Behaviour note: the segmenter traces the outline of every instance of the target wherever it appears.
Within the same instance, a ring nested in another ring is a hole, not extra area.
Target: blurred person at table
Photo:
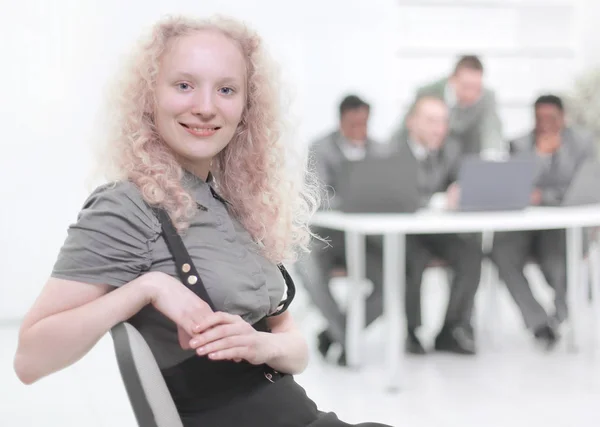
[[[312,251],[297,262],[296,271],[311,299],[327,322],[327,326],[317,337],[318,349],[324,358],[333,358],[338,365],[346,365],[345,349],[346,329],[346,317],[332,295],[329,284],[333,271],[346,268],[345,241],[344,231],[313,227],[313,232],[324,238],[327,242],[315,240]],[[343,163],[349,160],[354,161],[372,157],[386,156],[386,147],[370,138],[368,134],[368,124],[370,113],[370,105],[356,95],[347,95],[339,105],[339,128],[312,143],[310,147],[311,162],[325,191],[321,209],[335,209],[340,204],[340,196],[336,191]],[[383,308],[382,292],[383,278],[383,266],[382,239],[379,235],[366,238],[366,277],[373,283],[373,289],[366,301],[366,325],[370,324],[381,315]]]
[[[502,136],[502,126],[497,110],[495,94],[491,89],[484,87],[483,79],[484,75],[484,68],[480,59],[472,54],[461,57],[455,65],[451,75],[417,89],[415,100],[425,97],[435,97],[444,101],[449,110],[449,134],[460,143],[463,154],[481,153],[491,155],[503,154],[508,150]],[[391,144],[402,144],[408,136],[407,119],[416,104],[416,100],[409,110],[400,127],[391,138]]]
[[[480,279],[482,255],[480,235],[468,234],[431,234],[427,235],[407,235],[406,240],[406,271],[405,306],[408,331],[407,332],[406,351],[413,354],[425,354],[426,352],[418,337],[418,330],[421,325],[421,290],[423,273],[433,260],[442,260],[449,265],[453,275],[444,323],[435,340],[434,348],[439,351],[446,351],[462,354],[476,354],[475,339],[471,321],[474,302]],[[425,96],[417,100],[406,122],[408,135],[398,148],[400,156],[411,156],[418,164],[418,176],[417,181],[422,205],[426,206],[435,193],[446,192],[449,208],[455,208],[458,202],[459,192],[456,180],[462,154],[460,144],[448,134],[449,109],[440,98],[432,96]]]
[[[498,269],[499,275],[506,285],[521,312],[526,326],[537,340],[547,349],[553,349],[559,338],[558,327],[568,316],[566,297],[566,243],[565,230],[553,230],[521,231],[496,233],[491,257]],[[531,205],[554,206],[560,205],[570,183],[577,171],[587,159],[596,158],[592,139],[583,132],[566,125],[563,103],[559,97],[554,95],[539,96],[534,105],[535,128],[525,135],[511,142],[510,146],[512,155],[534,155],[537,161],[538,173],[536,180],[536,187],[531,197]],[[537,262],[547,282],[554,291],[554,312],[549,315],[532,293],[529,283],[524,274],[524,267],[531,258]]]

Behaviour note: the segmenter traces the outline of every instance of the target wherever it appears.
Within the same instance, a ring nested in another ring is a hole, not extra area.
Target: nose
[[[199,90],[195,95],[192,110],[192,114],[200,117],[204,119],[210,119],[216,115],[215,109],[216,110],[214,99],[214,94],[209,90]]]

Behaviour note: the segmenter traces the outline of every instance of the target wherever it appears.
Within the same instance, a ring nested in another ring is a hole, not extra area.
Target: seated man
[[[480,280],[482,256],[480,239],[479,235],[432,234],[430,235],[408,235],[406,242],[406,294],[405,298],[408,333],[406,345],[406,351],[415,354],[424,354],[425,350],[417,337],[417,330],[421,325],[421,286],[423,274],[428,264],[435,258],[440,258],[448,262],[453,272],[453,279],[444,324],[435,341],[435,350],[465,354],[475,354],[473,330],[471,320],[474,301]],[[450,207],[456,206],[458,191],[455,182],[461,158],[460,144],[448,137],[448,109],[444,102],[436,97],[419,98],[407,119],[408,139],[396,142],[401,155],[412,156],[418,164],[418,183],[423,205],[427,204],[434,193],[447,191]]]
[[[498,269],[499,275],[504,282],[521,311],[526,327],[532,331],[535,338],[548,349],[553,348],[559,338],[556,328],[568,316],[566,300],[566,243],[564,230],[541,230],[495,233],[491,257]],[[591,140],[573,129],[565,126],[563,103],[559,97],[552,95],[545,95],[535,101],[535,130],[511,143],[511,152],[515,154],[531,153],[536,155],[539,165],[539,174],[537,178],[537,187],[532,195],[531,203],[537,205],[556,206],[560,204],[575,173],[585,160],[595,157],[593,144]],[[553,314],[549,315],[535,298],[523,271],[526,263],[531,256],[538,262],[545,279],[555,292],[555,305]]]
[[[449,126],[449,135],[454,139],[460,142],[463,154],[481,153],[502,154],[508,151],[504,143],[494,92],[483,85],[483,65],[477,56],[468,55],[462,57],[457,61],[452,74],[418,89],[415,100],[429,95],[444,100],[450,111]],[[392,140],[396,142],[406,140],[408,130],[406,117]],[[414,103],[409,110],[407,117],[414,107]]]
[[[319,179],[326,189],[322,202],[322,208],[335,209],[339,204],[339,194],[334,194],[343,162],[347,160],[359,160],[367,157],[385,155],[384,147],[370,139],[367,132],[370,106],[357,96],[349,95],[341,103],[339,109],[340,116],[339,129],[313,143],[310,148],[311,159],[314,164]],[[345,343],[346,318],[332,295],[329,287],[330,275],[335,267],[346,267],[344,232],[316,227],[312,231],[327,240],[329,244],[315,240],[312,252],[298,260],[296,270],[313,303],[318,307],[328,324],[327,328],[318,336],[318,348],[325,358],[333,342],[338,343],[343,347]],[[381,315],[383,308],[382,296],[383,276],[382,238],[368,238],[366,242],[366,277],[375,285],[366,302],[366,324],[370,324]],[[336,363],[346,365],[345,355],[342,351]]]

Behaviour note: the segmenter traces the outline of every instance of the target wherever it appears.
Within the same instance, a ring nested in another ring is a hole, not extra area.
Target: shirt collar
[[[340,149],[344,155],[348,160],[359,160],[363,159],[366,155],[368,141],[362,146],[358,146],[350,142],[340,133],[337,139],[337,143]]]
[[[209,171],[206,181],[184,169],[184,175],[182,179],[183,186],[192,194],[196,201],[198,203],[202,204],[207,203],[207,197],[212,197],[227,205],[231,204],[227,200],[220,196],[214,187],[215,185],[214,175]]]
[[[413,154],[418,161],[422,161],[426,159],[430,153],[428,149],[426,147],[410,138],[409,138],[407,142],[410,149]]]

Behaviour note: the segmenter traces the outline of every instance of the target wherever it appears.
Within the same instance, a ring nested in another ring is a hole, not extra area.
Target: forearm
[[[305,340],[299,330],[295,329],[289,331],[269,333],[263,333],[267,345],[271,353],[266,363],[275,370],[290,374],[298,374],[304,371],[308,363],[308,348]]]
[[[38,321],[20,332],[18,349],[15,358],[15,369],[21,381],[27,384],[32,383],[43,377],[60,370],[74,363],[84,356],[114,325],[128,319],[151,301],[150,289],[145,285],[143,276],[86,304],[73,309],[55,314]]]

